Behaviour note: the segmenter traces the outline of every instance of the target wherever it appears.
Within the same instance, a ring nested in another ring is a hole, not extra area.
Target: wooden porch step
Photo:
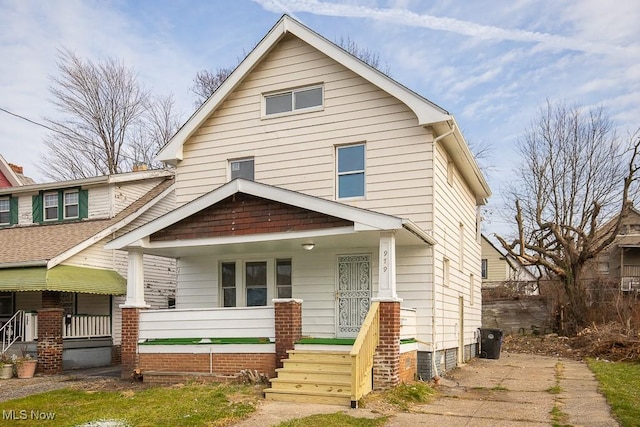
[[[349,406],[351,403],[351,396],[350,392],[335,392],[313,391],[287,390],[276,390],[272,388],[264,390],[266,399],[269,400],[293,402],[311,403],[332,404],[345,406]]]
[[[350,382],[350,372],[325,370],[326,371],[309,371],[304,369],[280,368],[276,370],[277,378],[286,380],[303,381],[313,381],[344,382]]]
[[[336,372],[349,374],[351,371],[351,364],[344,362],[324,362],[301,360],[289,360],[285,359],[283,362],[283,369],[289,369],[304,370],[308,372]]]
[[[289,360],[300,360],[315,361],[327,363],[331,362],[334,363],[338,362],[351,363],[351,357],[349,352],[326,351],[318,350],[287,350]]]
[[[334,393],[351,392],[351,386],[349,378],[338,380],[303,380],[291,379],[275,378],[271,380],[271,388],[274,390],[289,390],[303,392],[311,392],[320,391],[330,393]]]

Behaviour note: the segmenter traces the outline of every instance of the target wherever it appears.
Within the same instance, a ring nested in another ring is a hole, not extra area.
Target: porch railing
[[[63,338],[83,338],[106,337],[111,336],[111,315],[72,315],[70,316],[66,316],[63,322]]]
[[[19,310],[6,322],[2,326],[0,329],[1,351],[3,353],[14,343],[24,338],[24,319],[25,311]]]
[[[631,277],[636,278],[640,281],[640,265],[624,265],[622,271],[622,276],[625,277]]]
[[[350,352],[351,364],[351,397],[352,405],[356,404],[359,399],[368,393],[372,391],[372,376],[373,360],[376,349],[379,343],[379,324],[380,320],[379,309],[379,302],[374,301],[371,305],[357,337]]]

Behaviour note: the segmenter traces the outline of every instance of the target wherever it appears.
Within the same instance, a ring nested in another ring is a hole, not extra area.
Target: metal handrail
[[[0,329],[1,351],[3,354],[15,342],[24,337],[24,310],[18,310]]]

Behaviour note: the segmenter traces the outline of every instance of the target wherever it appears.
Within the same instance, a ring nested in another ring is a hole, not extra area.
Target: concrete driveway
[[[528,354],[507,354],[503,352],[499,360],[476,359],[454,371],[439,386],[440,397],[428,404],[415,406],[410,413],[391,413],[387,426],[420,426],[513,427],[536,426],[611,427],[619,425],[611,415],[609,406],[604,398],[598,391],[598,384],[588,367],[582,362]],[[381,415],[368,409],[346,409],[341,406],[301,404],[265,401],[251,418],[241,422],[237,426],[275,425],[287,419],[304,417],[312,414],[343,412],[355,417],[376,417]]]

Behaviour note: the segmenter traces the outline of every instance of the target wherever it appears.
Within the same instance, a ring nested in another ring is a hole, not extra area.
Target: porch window
[[[230,179],[232,180],[238,178],[240,178],[252,181],[254,180],[254,158],[246,158],[244,159],[233,160],[229,162],[230,166]]]
[[[246,295],[247,306],[267,306],[267,262],[246,262],[245,267]]]
[[[365,193],[365,144],[357,144],[337,147],[337,190],[338,198],[345,198],[364,197]]]
[[[58,220],[58,192],[54,193],[45,193],[43,197],[44,197],[44,221],[54,220]]]
[[[235,262],[226,262],[221,264],[221,280],[223,299],[223,307],[236,307],[236,266]]]
[[[290,259],[277,259],[276,262],[276,276],[277,298],[292,298],[292,268]]]
[[[79,194],[77,190],[75,191],[64,192],[64,219],[78,218],[79,214]]]
[[[0,317],[11,317],[13,314],[13,294],[10,292],[0,292]]]

